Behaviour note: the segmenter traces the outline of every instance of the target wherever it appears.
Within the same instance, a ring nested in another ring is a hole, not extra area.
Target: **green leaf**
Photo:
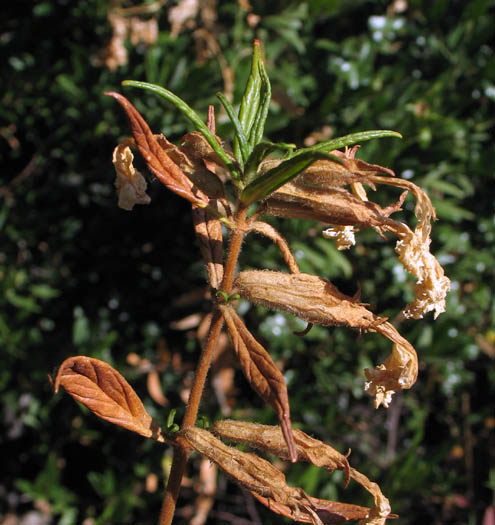
[[[251,150],[263,139],[264,127],[267,118],[271,97],[271,86],[262,58],[258,62],[258,70],[261,81],[260,94],[261,100],[260,106],[256,114],[254,123],[249,134],[249,144]]]
[[[245,134],[249,135],[252,127],[255,122],[256,117],[260,105],[261,93],[260,93],[262,82],[258,65],[261,60],[261,45],[259,41],[255,39],[253,45],[253,52],[251,66],[251,72],[246,85],[239,111],[239,121]],[[234,152],[237,159],[241,154],[239,141],[236,136],[234,143]]]
[[[244,175],[246,183],[250,183],[256,176],[259,165],[268,155],[277,150],[285,150],[291,151],[297,147],[293,144],[280,143],[264,142],[259,142],[252,151],[245,165]]]
[[[123,86],[135,87],[149,91],[160,96],[170,102],[186,116],[204,136],[207,141],[219,157],[231,172],[235,181],[240,181],[240,176],[239,171],[218,141],[214,134],[209,130],[207,126],[199,116],[187,103],[170,91],[160,86],[144,82],[129,80],[122,81]]]
[[[241,155],[238,157],[236,157],[238,161],[242,168],[249,155],[248,148],[248,142],[241,124],[236,114],[234,109],[226,97],[221,92],[217,92],[216,95],[224,107],[231,121],[234,126],[236,134],[236,138],[238,141]]]
[[[385,138],[387,137],[402,138],[401,134],[395,131],[387,130],[372,130],[368,131],[355,133],[323,142],[310,147],[297,150],[296,154],[299,154],[307,152],[324,151],[331,151],[345,147],[350,146],[377,138]]]
[[[245,188],[241,195],[242,202],[247,205],[264,198],[283,185],[291,180],[308,167],[315,161],[319,159],[325,159],[330,160],[339,164],[344,164],[340,158],[331,155],[316,151],[309,152],[305,152],[283,162],[260,177],[256,179]]]

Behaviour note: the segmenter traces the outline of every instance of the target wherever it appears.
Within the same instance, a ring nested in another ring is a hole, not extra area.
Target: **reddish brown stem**
[[[218,338],[223,325],[223,318],[219,310],[215,309],[211,323],[209,335],[200,357],[181,428],[185,428],[195,424],[207,375]],[[174,514],[182,480],[189,455],[189,449],[182,439],[178,439],[174,452],[172,465],[163,502],[159,521],[159,525],[171,525]],[[225,266],[224,276],[220,288],[229,295],[231,291],[237,262],[245,232],[246,208],[241,207],[236,215],[235,226],[229,245]]]

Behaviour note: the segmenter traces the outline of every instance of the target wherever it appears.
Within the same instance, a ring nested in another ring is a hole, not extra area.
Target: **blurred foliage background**
[[[396,315],[412,297],[412,284],[394,257],[394,240],[384,241],[370,231],[359,234],[356,248],[338,253],[331,241],[321,238],[319,224],[278,220],[272,221],[289,239],[303,271],[329,278],[351,296],[360,282],[363,299],[378,314],[390,316],[420,353],[420,376],[414,388],[396,396],[390,408],[376,411],[363,391],[364,369],[382,361],[390,346],[373,335],[316,327],[303,339],[292,334],[303,324],[288,315],[240,304],[248,323],[285,370],[295,425],[345,451],[352,448],[351,464],[380,483],[401,523],[476,524],[493,511],[495,492],[494,441],[495,327],[494,118],[495,99],[494,4],[488,0],[376,0],[240,1],[196,1],[22,0],[2,7],[0,38],[1,73],[0,142],[2,169],[0,184],[0,369],[1,435],[0,519],[2,524],[156,524],[171,451],[101,421],[63,395],[53,397],[48,376],[66,357],[83,354],[106,360],[125,375],[160,422],[176,407],[179,419],[200,347],[195,334],[208,307],[204,274],[193,232],[189,204],[166,191],[157,181],[151,182],[152,205],[126,212],[117,208],[110,154],[119,139],[130,133],[125,119],[115,102],[103,96],[104,90],[120,90],[120,81],[128,78],[160,83],[178,94],[204,116],[218,89],[239,102],[249,70],[252,38],[262,39],[274,94],[265,134],[272,139],[303,144],[316,138],[380,128],[399,130],[405,139],[366,142],[358,156],[393,168],[398,176],[409,178],[427,191],[439,212],[431,246],[452,281],[447,311],[436,320],[405,321]],[[234,417],[275,424],[277,418],[254,395],[227,356],[218,361],[201,411],[207,418]],[[220,477],[208,523],[282,523],[228,481]],[[353,485],[343,490],[341,476],[301,464],[287,468],[288,481],[320,497],[370,505],[369,497]],[[173,108],[146,93],[125,90],[156,131],[177,142],[189,128],[189,123]],[[241,257],[244,268],[283,268],[277,249],[262,238],[249,237]],[[181,496],[177,523],[188,523],[194,512],[198,460],[193,461]],[[217,133],[227,138],[232,136],[224,114],[218,113]],[[389,203],[398,194],[381,190],[379,199]],[[404,216],[410,217],[414,201],[407,198]]]

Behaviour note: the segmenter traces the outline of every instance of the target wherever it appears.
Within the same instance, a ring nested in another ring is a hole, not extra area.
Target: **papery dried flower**
[[[323,237],[328,238],[332,238],[336,240],[336,246],[338,250],[344,250],[348,249],[355,244],[354,226],[332,226],[325,229],[322,233]]]
[[[118,197],[118,207],[129,211],[132,210],[135,204],[149,204],[151,200],[146,193],[147,183],[143,176],[133,165],[134,156],[129,146],[133,142],[128,140],[118,145],[114,150],[112,159],[116,173],[115,185]]]
[[[386,232],[392,232],[400,238],[395,248],[405,269],[414,275],[417,280],[415,289],[416,300],[405,308],[404,313],[406,317],[420,318],[426,313],[433,310],[435,318],[445,310],[445,297],[450,288],[450,283],[439,263],[429,251],[430,243],[430,221],[435,218],[435,211],[428,196],[416,185],[409,181],[379,174],[393,175],[393,171],[354,158],[356,147],[344,153],[335,150],[331,153],[346,159],[344,165],[322,160],[316,161],[292,182],[285,185],[270,196],[266,203],[266,212],[280,217],[312,219],[331,225],[325,232],[325,236],[336,237],[338,249],[344,249],[350,246],[352,242],[351,228],[372,227],[382,235]],[[418,222],[414,232],[405,224],[388,218],[393,213],[399,211],[406,196],[405,191],[396,203],[383,208],[368,200],[362,184],[366,184],[374,188],[376,184],[383,184],[402,188],[412,193],[417,201],[415,212]],[[266,161],[263,170],[272,168],[272,163],[281,161]],[[340,187],[347,184],[351,185],[353,194]]]

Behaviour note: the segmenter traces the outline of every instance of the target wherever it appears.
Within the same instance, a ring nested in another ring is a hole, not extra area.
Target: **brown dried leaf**
[[[314,511],[321,522],[325,525],[347,522],[365,518],[370,512],[369,508],[360,506],[316,498],[309,496]],[[300,511],[296,516],[289,506],[279,503],[269,498],[260,495],[255,492],[251,491],[251,495],[273,512],[298,522],[307,523],[314,523],[314,516],[308,512]]]
[[[146,411],[140,399],[122,375],[105,362],[85,356],[77,356],[66,359],[59,368],[54,383],[54,392],[57,393],[60,385],[76,400],[83,404],[99,417],[143,436],[163,443],[167,442],[164,437],[159,426]]]
[[[228,446],[207,431],[196,427],[189,427],[178,433],[195,450],[215,463],[228,475],[242,486],[250,491],[254,496],[271,510],[293,520],[318,525],[344,522],[364,518],[370,514],[370,508],[313,498],[307,495],[301,488],[288,486],[284,474],[267,461],[254,454],[243,452]]]
[[[362,305],[352,298],[343,294],[330,282],[318,276],[303,273],[293,274],[286,274],[281,272],[253,270],[241,272],[236,276],[235,284],[241,296],[254,303],[268,307],[287,311],[308,322],[324,326],[341,325],[363,329],[373,329],[375,324],[385,320],[376,316]]]
[[[198,208],[193,208],[192,213],[195,231],[203,258],[206,264],[209,281],[212,288],[218,288],[223,278],[223,259],[222,228],[219,220],[212,217],[205,210]]]
[[[302,186],[289,182],[273,193],[266,202],[266,209],[269,214],[286,218],[297,218],[314,220],[333,225],[371,227],[381,229],[389,222],[388,215],[400,209],[400,202],[394,207],[381,208],[378,204],[368,201],[364,201],[342,188],[330,187],[325,189]]]
[[[283,434],[288,448],[290,460],[293,462],[297,461],[297,454],[290,419],[290,408],[286,384],[281,372],[269,354],[247,329],[242,320],[230,306],[220,306],[222,313],[237,356],[243,372],[251,386],[262,399],[273,407],[279,418]]]
[[[214,157],[219,164],[223,164],[214,151],[200,132],[193,132],[185,135],[182,139],[182,146],[179,148],[170,142],[162,134],[154,136],[165,152],[182,171],[200,190],[212,199],[223,199],[225,196],[225,189],[221,180],[216,176],[214,172],[206,168],[205,163]]]
[[[179,432],[179,436],[183,437],[192,448],[215,463],[228,475],[245,488],[284,505],[291,509],[297,515],[304,509],[314,514],[309,498],[301,488],[291,487],[286,484],[285,475],[267,461],[254,454],[239,451],[235,448],[227,446],[208,431],[195,427],[189,427]],[[312,523],[318,524],[322,522],[316,520]]]
[[[263,450],[284,459],[289,459],[280,427],[240,421],[224,420],[215,423],[211,431],[225,439],[246,444],[251,447]],[[300,430],[294,429],[293,434],[299,461],[310,461],[313,465],[325,468],[329,473],[337,469],[345,471],[345,486],[349,480],[349,464],[346,456],[321,441],[311,437]]]
[[[200,207],[206,207],[208,204],[208,198],[202,191],[195,187],[193,183],[172,160],[167,154],[153,135],[147,123],[132,104],[123,96],[115,92],[104,93],[116,99],[125,111],[130,121],[132,132],[139,150],[146,162],[149,168],[164,185],[172,191],[196,205]]]

